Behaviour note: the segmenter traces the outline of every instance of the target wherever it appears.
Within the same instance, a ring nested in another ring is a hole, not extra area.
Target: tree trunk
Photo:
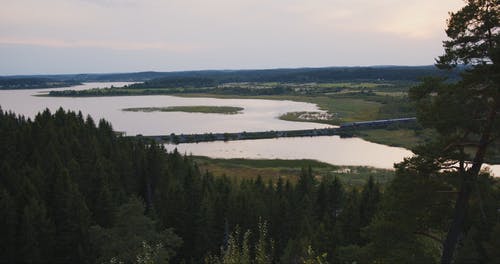
[[[465,221],[466,214],[468,207],[468,203],[470,195],[472,191],[472,183],[470,180],[464,179],[462,183],[461,189],[458,195],[455,206],[455,210],[452,224],[445,241],[443,245],[443,251],[441,261],[442,264],[448,264],[452,262],[455,249],[458,242],[463,229],[463,225]]]
[[[151,182],[149,178],[150,177],[147,177],[146,188],[145,203],[146,201],[146,210],[149,212],[153,207],[153,198]]]
[[[443,245],[443,251],[441,261],[442,264],[448,264],[452,263],[454,253],[461,234],[463,230],[469,199],[473,189],[474,183],[476,180],[482,166],[488,145],[490,144],[491,134],[496,117],[496,107],[497,103],[495,103],[488,115],[484,129],[480,139],[478,148],[475,154],[472,167],[468,170],[466,172],[462,171],[462,185],[456,201],[454,215],[452,224]]]

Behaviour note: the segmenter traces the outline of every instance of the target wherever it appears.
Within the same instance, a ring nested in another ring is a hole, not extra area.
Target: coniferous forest
[[[371,178],[362,189],[347,188],[337,179],[315,180],[311,168],[305,168],[297,184],[281,179],[276,183],[264,182],[260,179],[236,181],[230,177],[214,177],[208,172],[200,172],[193,160],[174,151],[168,154],[162,145],[134,140],[116,135],[110,124],[102,119],[97,123],[90,117],[60,109],[53,114],[47,109],[32,120],[0,110],[1,167],[0,196],[1,262],[104,263],[231,263],[342,263],[382,261],[388,263],[435,263],[440,255],[439,237],[444,234],[454,198],[452,193],[458,183],[452,175],[424,175],[426,172],[403,163],[398,166],[395,179],[383,192],[378,184]],[[468,231],[457,257],[480,262],[499,261],[500,227],[497,209],[500,193],[498,181],[486,175],[480,175],[470,209],[473,213],[466,221]]]
[[[315,181],[310,168],[304,170],[297,184],[292,184],[284,178],[273,185],[260,179],[237,182],[228,177],[214,177],[208,172],[200,172],[192,159],[175,152],[167,153],[163,147],[150,142],[140,142],[115,135],[110,124],[103,120],[96,124],[91,117],[84,118],[81,113],[67,112],[61,109],[52,114],[48,109],[30,120],[12,113],[0,112],[1,164],[0,200],[2,237],[1,262],[101,263],[114,260],[132,263],[139,257],[152,256],[162,261],[197,263],[205,261],[221,261],[228,247],[242,247],[243,237],[247,235],[250,258],[256,257],[255,245],[261,240],[261,254],[270,262],[297,263],[307,256],[309,246],[317,252],[330,252],[334,248],[350,245],[363,246],[367,240],[361,236],[361,228],[369,225],[381,199],[380,187],[371,179],[362,190],[346,190],[338,180],[330,179],[320,182]]]

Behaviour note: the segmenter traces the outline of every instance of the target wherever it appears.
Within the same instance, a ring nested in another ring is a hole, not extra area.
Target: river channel
[[[47,88],[31,90],[0,90],[0,105],[4,111],[8,110],[30,117],[48,107],[52,112],[61,107],[91,115],[96,121],[103,118],[111,122],[115,130],[124,132],[128,135],[166,135],[172,133],[176,134],[257,131],[305,129],[323,128],[328,126],[316,123],[283,121],[278,119],[281,114],[294,111],[319,111],[316,105],[302,102],[249,99],[188,98],[160,95],[140,96],[92,97],[80,97],[76,98],[33,96],[48,92]],[[338,165],[350,165],[371,166],[381,168],[392,168],[394,164],[413,154],[409,150],[372,143],[358,138],[341,138],[337,136],[320,137],[287,138],[220,142],[211,142],[175,145],[167,145],[168,150],[178,149],[182,153],[220,158],[306,159],[314,159]],[[134,112],[122,111],[123,108],[181,106],[195,106],[197,105],[220,106],[235,106],[244,108],[241,114],[231,115],[176,112]],[[51,90],[78,89],[79,90],[112,86],[119,87],[128,83],[86,83],[77,87],[50,89]],[[496,165],[491,167],[496,175],[500,175],[500,165]]]

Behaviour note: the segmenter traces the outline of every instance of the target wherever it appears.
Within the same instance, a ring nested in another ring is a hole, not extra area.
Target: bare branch
[[[454,190],[452,191],[436,191],[436,193],[451,193],[456,194],[460,191]]]
[[[473,146],[474,147],[478,147],[480,144],[477,142],[469,141],[465,141],[467,142],[455,142],[451,143],[443,149],[446,151],[453,147],[469,147]]]
[[[442,238],[436,236],[425,232],[423,231],[416,231],[412,233],[415,233],[413,234],[424,236],[433,240],[441,244],[443,243]]]

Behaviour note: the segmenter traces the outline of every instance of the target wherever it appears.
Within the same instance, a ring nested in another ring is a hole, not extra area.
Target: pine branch
[[[420,235],[431,239],[441,244],[443,243],[443,242],[442,238],[436,236],[423,231],[417,231],[413,232],[413,234],[418,235]]]

